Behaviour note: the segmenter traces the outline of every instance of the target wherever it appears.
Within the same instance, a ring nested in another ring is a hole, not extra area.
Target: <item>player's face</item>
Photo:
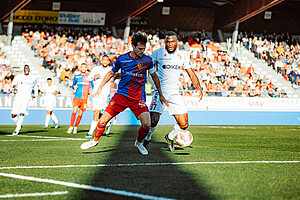
[[[170,53],[174,52],[176,50],[177,46],[177,39],[175,35],[171,35],[173,36],[168,36],[165,42],[166,42],[166,50]]]
[[[107,67],[109,65],[110,61],[108,57],[103,57],[101,62],[104,67]]]
[[[51,86],[52,82],[52,80],[47,80],[48,87],[49,86]]]
[[[25,66],[24,69],[24,73],[25,75],[29,75],[30,69],[28,66]]]
[[[87,65],[83,64],[82,64],[80,68],[81,72],[82,73],[86,73],[87,71]]]
[[[137,57],[142,57],[146,47],[146,45],[142,44],[139,42],[138,41],[137,46],[134,46],[133,44],[133,51]]]

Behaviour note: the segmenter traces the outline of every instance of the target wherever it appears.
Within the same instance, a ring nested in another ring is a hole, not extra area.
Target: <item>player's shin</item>
[[[19,118],[17,122],[17,125],[16,130],[19,131],[21,129],[24,118],[24,116],[19,116]]]
[[[76,113],[72,112],[71,119],[70,127],[73,127],[74,125],[74,124],[76,117]]]
[[[97,142],[98,142],[101,136],[105,129],[105,126],[100,125],[100,122],[99,122],[96,128],[95,133],[94,141]]]
[[[153,133],[155,131],[156,127],[157,126],[153,127],[150,127],[149,129],[149,133],[145,138],[145,140],[150,141]]]
[[[48,127],[50,119],[50,114],[47,114],[46,116],[45,123],[45,127]]]
[[[140,144],[141,143],[145,137],[146,137],[149,132],[149,129],[145,129],[142,124],[138,131],[138,135],[137,140]]]
[[[75,127],[78,127],[80,122],[82,118],[82,115],[79,115],[77,118],[75,125]]]
[[[88,135],[92,135],[95,130],[97,126],[98,121],[94,121],[94,119],[91,124],[90,129],[88,133]]]
[[[55,114],[53,112],[51,116],[51,117],[55,124],[58,124],[59,123],[57,118]]]
[[[179,132],[180,132],[184,130],[180,128],[178,124],[175,124],[173,129],[168,135],[169,139],[172,140],[174,139]]]
[[[15,117],[10,118],[15,122],[16,125],[18,121],[18,117],[17,116]]]

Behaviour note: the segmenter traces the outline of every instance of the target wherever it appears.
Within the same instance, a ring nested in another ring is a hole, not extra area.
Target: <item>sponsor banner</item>
[[[105,21],[106,13],[99,13],[81,12],[59,12],[59,15],[58,24],[71,24],[90,25],[97,25],[101,26],[105,24]]]
[[[28,10],[20,10],[14,13],[13,22],[16,23],[39,23],[54,24],[58,24],[59,12],[55,11],[46,11]],[[3,22],[9,22],[9,20],[8,19]]]
[[[14,14],[13,22],[16,23],[35,23],[56,24],[63,24],[84,25],[96,25],[101,26],[105,25],[105,23],[106,13],[102,13],[80,12],[75,12],[53,11],[48,11],[26,10],[20,10],[15,13]],[[9,20],[8,19],[3,22],[9,22]]]
[[[184,95],[183,99],[185,104],[189,110],[193,110],[228,111],[285,111],[300,112],[300,98],[248,98],[210,97],[205,97],[199,102],[198,97],[185,97]],[[73,96],[57,96],[56,101],[54,108],[60,109],[73,108]],[[14,95],[0,95],[0,109],[7,109],[12,107],[13,103]],[[45,108],[45,96],[40,96],[34,99],[30,102],[29,108]],[[89,97],[88,102],[88,109],[92,109],[92,99],[93,98]],[[148,106],[150,105],[152,97],[148,95],[146,101]]]

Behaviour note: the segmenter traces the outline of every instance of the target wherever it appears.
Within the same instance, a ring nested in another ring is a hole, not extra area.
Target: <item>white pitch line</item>
[[[189,162],[169,163],[140,163],[120,164],[105,164],[85,165],[69,165],[49,166],[25,166],[5,167],[0,167],[0,170],[5,169],[31,169],[52,168],[74,168],[95,167],[118,167],[139,166],[155,166],[176,165],[184,165],[211,164],[274,164],[295,163],[300,163],[300,161],[216,161],[212,162]]]
[[[10,142],[10,141],[15,142],[22,141],[20,142],[35,141],[61,141],[70,140],[74,140],[72,139],[37,139],[35,140],[0,140],[0,142]],[[77,141],[79,140],[83,141],[81,140],[87,140],[85,139],[76,139]]]
[[[54,184],[66,186],[70,187],[83,189],[95,191],[98,191],[106,193],[114,194],[123,196],[134,197],[143,199],[154,200],[173,200],[173,199],[161,197],[154,196],[137,193],[129,192],[120,190],[116,190],[107,188],[104,188],[87,185],[74,183],[70,182],[60,181],[49,179],[45,179],[32,177],[19,175],[13,174],[4,173],[0,173],[0,177],[1,176],[20,179],[24,180],[28,180],[32,181],[49,183]]]
[[[57,192],[41,193],[32,193],[16,194],[12,194],[0,195],[0,198],[7,198],[22,197],[40,196],[56,195],[61,195],[69,193],[68,191],[55,191]]]
[[[14,136],[10,135],[7,136],[18,137],[25,137],[36,138],[51,139],[56,139],[71,140],[86,140],[88,139],[77,138],[73,138],[61,137],[57,137],[43,136],[35,136],[21,135]]]

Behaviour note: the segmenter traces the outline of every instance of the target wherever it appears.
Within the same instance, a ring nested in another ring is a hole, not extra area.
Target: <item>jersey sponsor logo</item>
[[[123,63],[132,62],[132,60],[122,60],[119,62]]]
[[[139,77],[143,77],[145,75],[142,74],[129,72],[124,70],[123,70],[120,72],[131,76]]]
[[[181,68],[181,66],[177,65],[163,65],[162,68],[165,69],[171,69],[180,70]]]
[[[111,101],[110,104],[111,106],[115,104],[115,101]]]
[[[91,84],[88,82],[78,82],[77,84],[87,85]]]
[[[139,105],[142,107],[140,108],[146,107],[146,102],[144,100],[140,100],[139,103]]]

